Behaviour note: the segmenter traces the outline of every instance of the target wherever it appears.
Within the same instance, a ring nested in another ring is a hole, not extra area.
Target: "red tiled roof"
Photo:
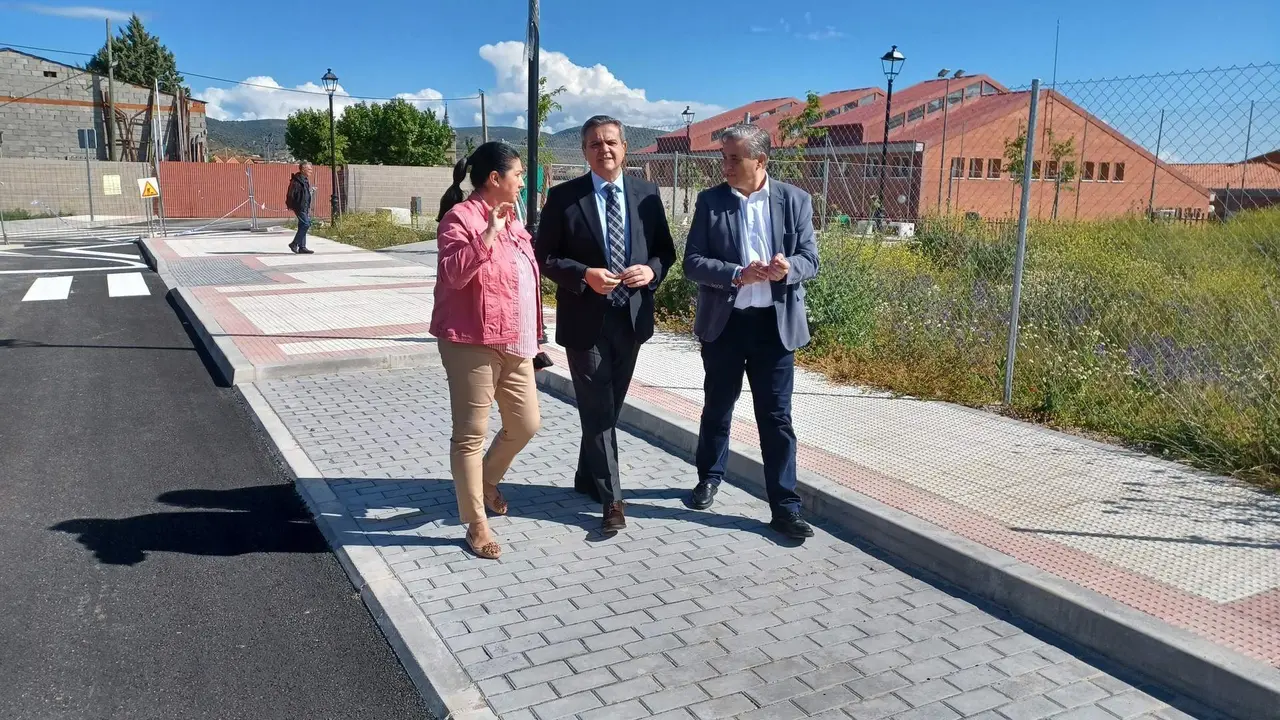
[[[1211,189],[1218,190],[1246,188],[1253,189],[1280,189],[1280,165],[1267,162],[1252,161],[1244,163],[1204,163],[1171,165],[1178,171],[1198,184]]]
[[[691,138],[694,150],[702,150],[710,144],[711,136],[720,130],[742,121],[748,112],[753,119],[765,114],[774,112],[788,105],[802,104],[797,98],[774,98],[765,100],[759,100],[693,123],[688,129],[680,128],[659,137],[657,143],[658,147],[671,142],[679,142],[682,148],[687,132]]]
[[[893,98],[893,107],[904,113],[935,98],[940,98],[948,92],[947,79],[935,79],[918,83],[896,91]],[[869,123],[879,120],[882,133],[884,106],[878,101],[823,120],[815,125],[819,127],[832,127],[846,125],[860,124],[864,126],[865,137],[872,137],[870,130]],[[975,83],[987,82],[1003,93],[1008,89],[988,76],[979,74],[951,80],[949,92],[953,93],[957,90],[961,90]],[[939,113],[934,113],[925,117],[930,118]],[[962,105],[966,105],[973,101],[967,100]]]
[[[883,90],[875,87],[867,87],[832,92],[819,96],[820,110],[824,113],[838,110],[844,105],[857,102],[870,95],[875,95],[876,99],[872,103],[882,100],[885,94]],[[770,133],[771,139],[775,144],[780,142],[778,130],[782,120],[799,114],[805,109],[805,103],[801,103],[786,112],[780,112],[760,120],[756,125]],[[717,150],[720,144],[717,142],[712,144]],[[853,112],[855,108],[843,112]]]

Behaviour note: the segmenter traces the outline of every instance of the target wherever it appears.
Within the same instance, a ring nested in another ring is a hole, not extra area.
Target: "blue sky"
[[[878,58],[895,42],[908,57],[902,80],[908,83],[932,77],[942,67],[989,73],[1009,86],[1024,86],[1034,75],[1048,81],[1052,73],[1055,20],[1061,20],[1060,79],[1096,78],[1280,61],[1280,4],[1273,0],[1238,0],[1223,14],[1190,0],[1079,0],[1073,3],[999,2],[963,6],[931,0],[856,4],[843,0],[744,0],[734,3],[674,0],[621,3],[545,0],[542,4],[543,73],[570,90],[560,98],[566,109],[551,118],[553,129],[573,125],[596,111],[610,112],[638,125],[675,125],[684,106],[691,103],[700,116],[760,98],[883,84]],[[436,98],[470,96],[483,87],[489,94],[490,124],[522,124],[523,80],[520,63],[527,4],[524,0],[335,1],[221,0],[213,13],[174,0],[111,0],[92,6],[0,1],[0,42],[92,52],[104,42],[103,16],[137,12],[175,53],[182,71],[265,84],[313,88],[327,67],[333,67],[348,94],[383,97],[404,94],[430,107]],[[196,95],[212,102],[211,114],[227,118],[282,117],[295,108],[324,102],[322,97],[187,78]],[[479,106],[475,101],[459,100],[448,104],[454,125],[472,124]],[[76,59],[45,52],[53,59]]]

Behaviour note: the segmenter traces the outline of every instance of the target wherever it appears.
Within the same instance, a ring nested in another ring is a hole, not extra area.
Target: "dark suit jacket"
[[[588,268],[608,268],[605,243],[591,177],[590,173],[550,188],[541,214],[535,244],[535,253],[544,275],[557,283],[556,342],[566,348],[584,350],[592,347],[600,333],[610,301],[590,288],[584,279]],[[630,310],[637,341],[646,342],[654,332],[654,293],[676,259],[674,245],[657,185],[629,175],[624,183],[629,217],[630,239],[629,265],[646,264],[653,270],[654,280],[649,286],[631,290]]]
[[[686,277],[699,286],[694,328],[695,335],[704,342],[713,342],[721,334],[733,310],[738,290],[732,283],[736,269],[746,264],[743,254],[740,202],[726,183],[699,193],[687,241],[683,267]],[[802,283],[818,275],[819,259],[813,222],[811,195],[799,188],[770,178],[770,207],[772,251],[786,256],[790,264],[788,276],[781,281],[770,283],[774,305],[777,311],[779,336],[786,350],[794,350],[807,344],[810,338]]]

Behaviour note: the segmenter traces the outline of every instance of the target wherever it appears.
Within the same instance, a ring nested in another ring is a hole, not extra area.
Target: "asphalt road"
[[[143,270],[131,281],[118,278],[112,298],[105,271],[74,271],[65,259],[7,256],[0,272],[57,268],[58,273],[0,273],[0,569],[0,717],[10,720],[80,718],[290,718],[395,719],[428,717],[417,693],[309,516],[233,390],[217,387],[154,274]],[[41,295],[52,299],[22,301],[43,278]],[[138,254],[125,246],[99,250],[125,256]]]

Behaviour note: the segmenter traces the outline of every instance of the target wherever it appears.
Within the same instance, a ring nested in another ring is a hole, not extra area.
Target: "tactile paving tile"
[[[245,285],[272,284],[271,279],[263,273],[245,266],[239,259],[203,258],[194,258],[178,261],[170,261],[167,265],[168,271],[181,286]]]

